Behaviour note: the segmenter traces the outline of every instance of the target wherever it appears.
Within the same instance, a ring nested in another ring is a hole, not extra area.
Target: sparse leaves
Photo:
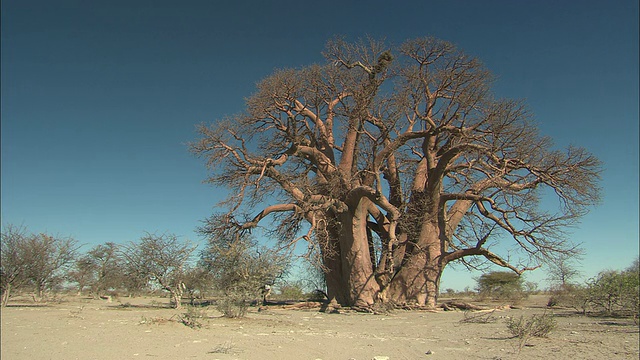
[[[180,322],[189,327],[193,329],[199,328],[203,327],[203,323],[208,317],[206,308],[199,307],[193,306],[187,306],[185,311],[180,317]]]

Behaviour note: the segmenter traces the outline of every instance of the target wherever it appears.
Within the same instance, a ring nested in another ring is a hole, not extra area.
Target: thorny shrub
[[[216,301],[215,304],[216,309],[222,313],[225,317],[230,318],[240,318],[245,316],[249,306],[250,302],[245,299],[245,296],[236,294],[230,294]]]
[[[545,312],[541,315],[537,314],[525,318],[522,314],[519,318],[508,318],[506,322],[507,327],[513,336],[522,339],[527,339],[531,337],[547,337],[554,328],[555,330],[557,323],[553,316]]]
[[[180,322],[185,325],[193,329],[197,328],[201,328],[203,325],[203,320],[207,318],[207,312],[206,308],[204,308],[193,306],[187,306],[185,311],[180,317]]]

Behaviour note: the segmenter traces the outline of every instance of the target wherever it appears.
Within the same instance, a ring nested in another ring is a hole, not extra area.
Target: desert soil
[[[328,314],[315,309],[295,310],[272,306],[263,312],[251,307],[245,319],[226,319],[212,307],[206,308],[207,317],[202,322],[202,327],[194,329],[186,326],[179,321],[185,310],[176,310],[157,305],[166,303],[166,299],[139,298],[115,300],[111,303],[85,298],[67,298],[59,302],[42,305],[14,301],[1,311],[1,360],[38,359],[222,359],[344,359],[491,359],[639,359],[639,331],[632,319],[593,317],[579,315],[569,310],[552,310],[558,326],[547,338],[531,338],[522,347],[518,338],[513,338],[505,324],[506,318],[544,314],[546,297],[533,297],[517,309],[500,309],[490,313],[451,311],[434,312],[395,310],[391,313],[376,315],[351,312]],[[466,318],[477,315],[490,322],[460,322]],[[489,307],[500,304],[483,304]]]

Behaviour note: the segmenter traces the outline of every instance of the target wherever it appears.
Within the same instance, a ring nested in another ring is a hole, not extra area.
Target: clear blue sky
[[[126,0],[94,1],[2,0],[1,106],[1,188],[2,224],[23,224],[33,231],[72,236],[89,247],[109,241],[120,243],[140,238],[144,231],[172,232],[187,239],[199,240],[193,229],[211,213],[226,191],[201,184],[206,175],[203,163],[189,154],[186,143],[196,139],[195,125],[242,111],[244,98],[254,92],[256,82],[279,68],[303,66],[323,60],[320,54],[327,39],[340,33],[352,40],[363,36],[386,37],[391,43],[428,35],[450,41],[483,61],[498,77],[494,91],[501,97],[525,98],[545,134],[553,137],[560,148],[572,144],[586,147],[604,162],[603,200],[571,234],[572,241],[583,243],[587,253],[581,267],[586,278],[605,268],[621,269],[629,265],[638,254],[638,1],[396,1],[202,1]],[[452,271],[446,273],[441,286],[458,288],[474,284],[469,274]],[[529,276],[533,281],[545,278],[542,270]]]

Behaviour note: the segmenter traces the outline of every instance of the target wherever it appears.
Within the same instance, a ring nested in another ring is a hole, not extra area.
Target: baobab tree
[[[256,93],[246,100],[246,110],[238,115],[199,127],[200,138],[190,146],[193,153],[205,159],[211,173],[208,183],[230,188],[226,211],[212,215],[206,226],[214,232],[222,228],[248,231],[270,220],[267,230],[279,241],[274,246],[289,246],[303,239],[321,255],[329,296],[341,304],[366,309],[378,301],[435,307],[441,275],[447,264],[457,261],[471,266],[476,256],[518,273],[537,267],[544,258],[559,253],[569,253],[576,247],[561,236],[565,227],[575,223],[599,198],[599,160],[582,148],[554,149],[551,139],[540,135],[529,111],[522,102],[495,98],[490,91],[492,76],[480,62],[446,42],[431,38],[409,40],[396,48],[368,38],[352,44],[337,38],[326,44],[326,64],[277,71],[259,83]],[[560,200],[556,203],[548,201],[550,195]]]

